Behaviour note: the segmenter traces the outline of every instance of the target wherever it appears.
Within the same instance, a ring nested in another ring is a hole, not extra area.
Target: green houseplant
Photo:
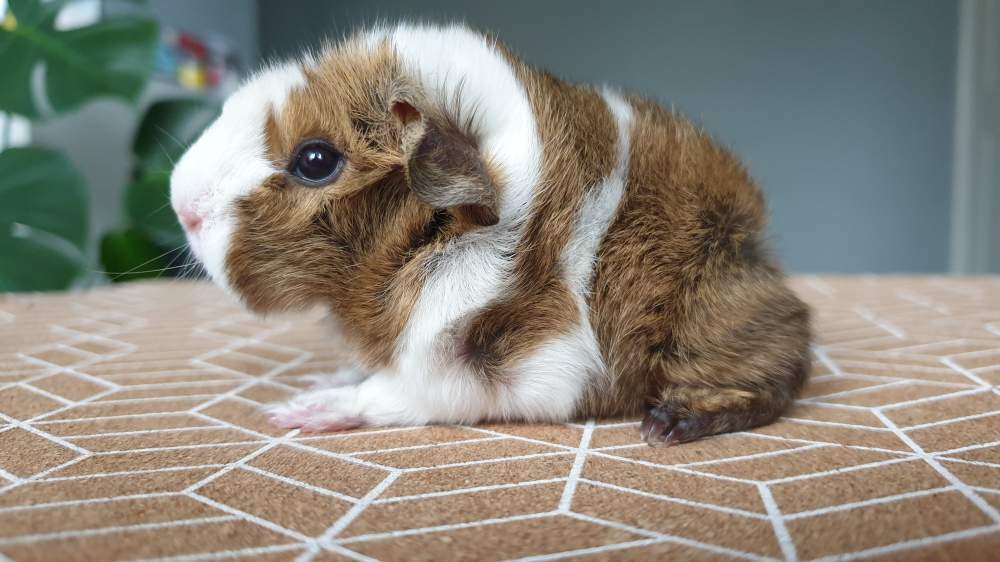
[[[9,0],[7,13],[0,27],[0,67],[5,75],[0,85],[0,111],[38,120],[73,111],[90,100],[109,96],[136,106],[153,72],[159,26],[144,12],[103,19],[99,23],[69,30],[57,30],[56,19],[67,0]],[[31,146],[0,151],[0,291],[57,290],[72,286],[94,272],[98,258],[89,251],[88,192],[85,182],[64,154],[51,148]],[[133,172],[124,193],[126,210],[122,226],[101,236],[99,260],[111,281],[120,281],[172,272],[169,265],[183,249],[183,236],[169,205],[169,172],[173,163],[217,111],[213,103],[193,98],[164,100],[152,104],[141,119],[132,147]]]
[[[123,227],[103,234],[100,244],[100,262],[112,282],[120,282],[147,277],[172,276],[183,266],[185,244],[185,237],[169,204],[169,173],[173,165],[217,112],[216,104],[197,99],[171,99],[154,102],[146,111],[135,134],[132,146],[133,169],[130,182],[125,190],[125,214]]]

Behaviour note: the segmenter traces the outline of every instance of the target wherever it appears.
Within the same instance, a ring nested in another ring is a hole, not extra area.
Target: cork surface
[[[793,285],[818,313],[815,376],[794,409],[775,425],[666,449],[653,449],[639,443],[635,420],[581,420],[575,424],[363,429],[344,434],[302,435],[269,427],[258,408],[309,385],[309,375],[334,371],[342,359],[328,343],[317,313],[256,320],[208,284],[144,283],[73,294],[0,297],[0,560],[39,561],[170,559],[175,560],[499,560],[504,559],[663,560],[1000,560],[1000,278],[797,278]]]

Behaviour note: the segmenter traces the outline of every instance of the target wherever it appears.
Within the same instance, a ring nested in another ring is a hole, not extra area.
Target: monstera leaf
[[[173,165],[197,138],[203,130],[219,113],[219,107],[217,103],[202,99],[188,98],[163,100],[152,104],[144,114],[133,141],[133,152],[136,167],[143,172],[170,171]]]
[[[83,180],[65,157],[59,152],[41,148],[11,148],[0,153],[0,269],[0,292],[31,290],[56,290],[68,287],[85,268],[86,260],[84,253],[88,224],[88,206]]]
[[[154,20],[136,17],[124,17],[108,19],[93,25],[63,31],[55,29],[55,20],[64,1],[43,2],[39,0],[8,0],[8,14],[0,26],[0,67],[4,76],[0,86],[0,109],[32,118],[45,115],[32,91],[32,76],[40,65],[44,70],[45,95],[48,104],[55,113],[68,111],[95,97],[112,96],[131,101],[138,97],[153,69],[153,59],[158,37],[158,27]]]

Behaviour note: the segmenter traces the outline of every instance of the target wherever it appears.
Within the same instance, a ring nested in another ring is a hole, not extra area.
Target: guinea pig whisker
[[[111,272],[94,270],[95,273],[99,273],[115,277],[131,274],[162,273],[165,271],[183,268],[183,265],[177,265],[175,266],[170,266],[159,268],[141,270],[131,269],[125,272]]]
[[[204,267],[200,262],[195,261],[191,270],[192,271],[191,276],[192,279],[199,275],[207,275],[207,271]]]
[[[167,202],[155,209],[151,211],[144,217],[142,218],[148,218],[158,212],[171,205],[169,198],[168,198]]]
[[[158,138],[155,140],[166,158],[170,163],[172,167],[176,167],[176,163],[171,156],[169,152]]]
[[[170,132],[159,125],[154,125],[156,128],[170,139],[174,141],[180,148],[186,151],[191,147],[185,144],[178,139]]]
[[[179,276],[179,279],[183,280],[196,278],[199,274],[204,272],[204,268],[201,263],[196,260],[190,260],[183,265],[185,266],[182,272]]]
[[[158,279],[162,276],[165,271],[170,270],[181,268],[184,264],[183,263],[175,267],[174,266],[178,259],[183,257],[185,255],[185,251],[182,250],[186,244],[179,247],[174,250],[174,255],[167,264],[166,268],[160,271],[156,278]]]
[[[110,276],[115,277],[136,273],[146,273],[154,271],[159,271],[159,269],[150,270],[141,272],[137,270],[151,263],[185,247],[186,243],[169,250],[159,255],[149,259],[139,264],[124,272],[112,272],[96,270],[92,270],[93,272]]]

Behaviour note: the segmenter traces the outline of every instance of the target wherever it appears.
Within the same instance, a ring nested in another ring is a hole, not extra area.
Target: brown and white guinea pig
[[[785,285],[785,278],[764,247],[765,204],[742,164],[687,120],[649,101],[604,88],[571,85],[524,64],[493,38],[465,27],[403,24],[363,31],[300,60],[263,69],[227,100],[220,116],[178,162],[172,177],[172,201],[194,251],[213,279],[259,313],[323,304],[328,310],[357,366],[332,375],[329,383],[268,409],[274,424],[310,432],[368,426],[494,421],[565,421],[584,416],[645,416],[640,433],[649,444],[671,444],[770,423],[786,409],[806,379],[810,364],[809,311]]]

